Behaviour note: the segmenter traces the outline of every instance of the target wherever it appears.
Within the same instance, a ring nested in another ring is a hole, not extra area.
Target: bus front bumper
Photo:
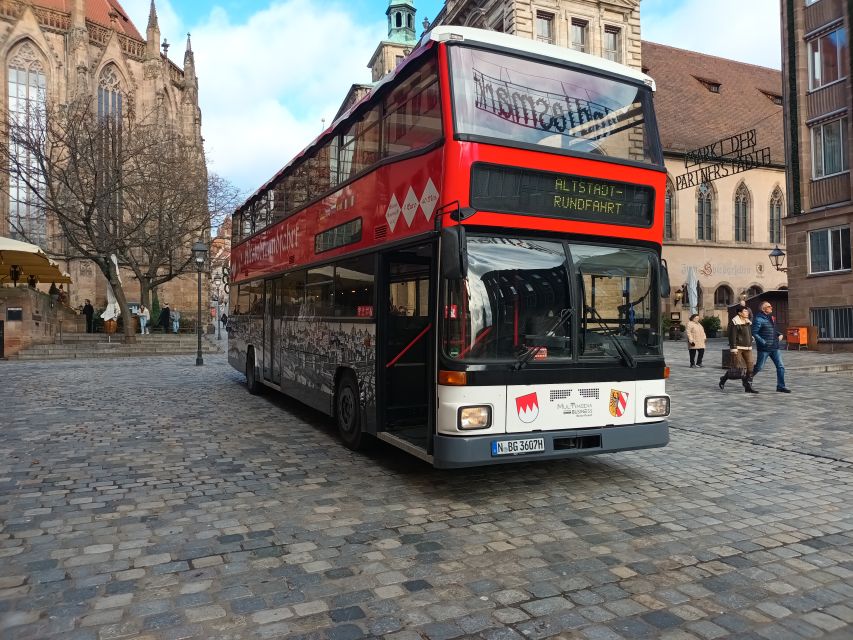
[[[457,468],[498,464],[560,459],[628,450],[663,447],[669,442],[668,421],[601,428],[530,432],[519,434],[495,434],[479,436],[434,436],[433,465],[437,468]],[[544,438],[544,450],[539,452],[504,455],[493,455],[493,441],[523,441]]]

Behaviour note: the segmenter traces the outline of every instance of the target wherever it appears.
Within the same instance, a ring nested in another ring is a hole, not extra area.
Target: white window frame
[[[822,43],[831,35],[839,31],[845,32],[842,40],[846,41],[849,49],[848,34],[843,24],[837,25],[837,27],[808,40],[806,43],[809,81],[809,90],[814,91],[845,80],[849,74],[849,68],[847,68],[847,62],[842,54],[842,50],[838,49],[836,53],[837,58],[836,62],[838,71],[838,77],[832,80],[826,81],[816,75],[818,68],[822,69],[822,60],[824,56]],[[817,45],[817,52],[813,51],[813,45]],[[814,62],[817,57],[817,64]]]
[[[536,11],[535,18],[535,39],[540,42],[551,44],[555,44],[555,34],[554,29],[555,21],[555,17],[553,13],[542,11]],[[547,37],[539,34],[541,24],[546,24],[548,33]]]
[[[848,119],[846,115],[840,118],[827,121],[814,126],[810,128],[811,138],[812,174],[814,180],[822,179],[831,177],[849,172],[849,158]],[[840,147],[841,163],[841,170],[830,174],[825,173],[826,167],[826,161],[824,139],[824,129],[828,126],[839,122],[841,143]],[[818,147],[816,141],[818,134],[820,135],[821,170],[819,174],[816,160]]]
[[[605,25],[603,34],[602,47],[602,55],[605,59],[620,63],[622,63],[621,28],[609,25]],[[607,49],[606,46],[607,37],[609,34],[613,36],[615,47],[614,49]]]
[[[571,49],[586,53],[590,53],[587,51],[589,44],[589,21],[581,18],[571,18],[569,26],[569,45]],[[583,42],[580,43],[581,47],[577,47],[573,37],[574,27],[580,27],[583,38]]]
[[[833,227],[809,231],[808,234],[808,275],[819,275],[837,273],[844,273],[852,271],[850,262],[853,251],[850,246],[850,225],[841,225]],[[819,271],[813,270],[812,251],[812,243],[811,241],[813,234],[824,233],[828,234],[827,270]],[[846,228],[848,232],[847,255],[848,262],[846,267],[843,263],[843,252],[841,259],[842,263],[840,269],[832,269],[833,257],[833,232],[838,232],[840,237],[839,242],[843,240],[842,232]]]

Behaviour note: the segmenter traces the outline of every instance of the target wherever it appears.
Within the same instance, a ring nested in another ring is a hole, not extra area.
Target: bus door
[[[282,290],[278,279],[266,280],[265,289],[263,353],[263,371],[264,379],[278,385],[281,380],[281,356],[279,348],[279,338],[277,329],[282,305],[280,301]]]
[[[377,342],[378,349],[380,428],[396,434],[424,448],[428,448],[433,390],[433,361],[435,326],[433,319],[433,290],[434,244],[427,244],[382,255],[382,272],[384,282],[380,299],[380,329]]]

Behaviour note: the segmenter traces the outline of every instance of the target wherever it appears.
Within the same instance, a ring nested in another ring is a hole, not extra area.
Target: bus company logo
[[[420,207],[426,220],[430,220],[438,202],[439,192],[431,178],[429,178],[419,199],[413,186],[409,186],[406,196],[401,206],[396,194],[392,194],[385,216],[389,229],[393,232],[401,216],[405,219],[406,225],[410,228]]]
[[[520,420],[525,423],[531,423],[536,420],[539,414],[539,407],[537,394],[535,392],[523,396],[517,397],[516,400],[517,413]]]
[[[612,388],[610,394],[609,410],[612,416],[617,417],[622,417],[626,411],[629,394],[626,392],[619,391]]]
[[[251,266],[272,260],[284,259],[285,255],[298,247],[300,226],[298,222],[294,225],[287,224],[277,229],[272,235],[268,235],[255,244],[247,244],[245,250],[237,252],[233,258],[235,269],[238,273]]]
[[[401,208],[395,194],[392,197],[385,214],[386,220],[388,222],[389,228],[393,233],[401,212]]]

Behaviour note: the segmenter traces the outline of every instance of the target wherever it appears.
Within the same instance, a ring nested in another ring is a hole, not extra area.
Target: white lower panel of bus
[[[659,421],[662,417],[646,418],[645,413],[645,399],[650,396],[666,396],[664,380],[641,381],[545,385],[532,385],[476,387],[439,387],[439,399],[437,432],[448,435],[482,435],[625,425]],[[492,421],[489,429],[462,431],[458,427],[458,412],[461,407],[487,404],[492,410]]]

